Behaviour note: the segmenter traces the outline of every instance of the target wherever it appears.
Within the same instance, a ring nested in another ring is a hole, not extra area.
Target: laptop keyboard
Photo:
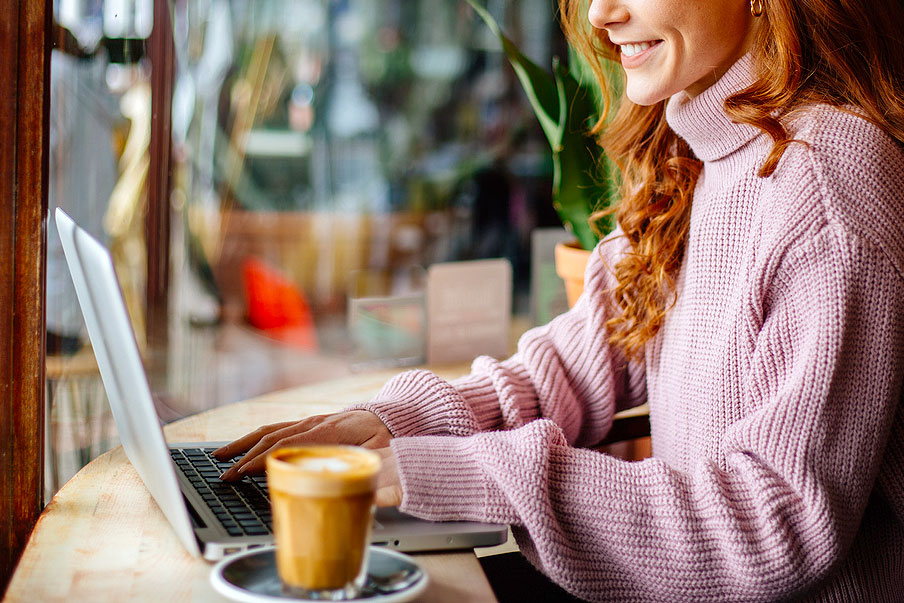
[[[220,481],[219,476],[237,460],[219,461],[212,456],[213,448],[193,448],[189,449],[170,449],[173,460],[188,479],[219,520],[230,536],[250,535],[254,536],[272,534],[272,519],[266,484],[265,476],[246,477],[242,481],[229,483]]]

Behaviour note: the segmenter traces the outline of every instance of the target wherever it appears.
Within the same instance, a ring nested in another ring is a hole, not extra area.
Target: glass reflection
[[[367,363],[346,323],[357,274],[385,274],[390,284],[435,262],[506,256],[514,265],[516,312],[526,312],[530,231],[536,226],[558,225],[549,202],[551,169],[546,142],[493,36],[461,0],[170,0],[175,69],[172,97],[172,142],[169,337],[164,361],[150,376],[162,420],[168,421],[218,405],[279,389],[342,376]],[[151,105],[149,36],[153,26],[153,0],[56,0],[57,42],[52,56],[50,210],[59,205],[110,246],[140,345],[144,345],[147,256],[145,236],[150,130],[156,114]],[[116,441],[51,222],[48,226],[48,407],[53,481],[59,482]],[[563,49],[550,0],[489,1],[487,5],[522,49],[542,66]],[[408,293],[388,290],[387,297]]]

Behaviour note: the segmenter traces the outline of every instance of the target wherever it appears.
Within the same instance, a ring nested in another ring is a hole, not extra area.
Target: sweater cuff
[[[475,459],[479,455],[480,441],[476,438],[433,437],[425,437],[392,439],[391,446],[397,461],[397,469],[403,491],[403,500],[399,510],[424,519],[439,521],[459,520],[464,521],[486,521],[496,523],[511,523],[513,519],[512,513],[505,497],[494,481],[487,476]]]
[[[472,414],[476,422],[476,432],[482,432],[499,428],[502,422],[502,416],[499,399],[499,395],[489,373],[475,371],[472,365],[472,373],[468,375],[452,381],[451,385],[457,391]],[[479,358],[474,363],[475,367],[481,359]]]
[[[377,415],[395,437],[434,435],[452,435],[465,436],[476,432],[479,423],[459,393],[447,382],[427,370],[415,370],[403,373],[388,381],[370,402],[349,406],[345,410],[367,410]]]

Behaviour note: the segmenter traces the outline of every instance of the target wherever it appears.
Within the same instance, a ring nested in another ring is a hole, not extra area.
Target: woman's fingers
[[[291,421],[263,426],[216,450],[211,454],[220,460],[227,460],[247,451],[251,448],[263,437],[269,433],[295,424],[297,422]]]
[[[226,481],[230,481],[241,479],[246,476],[262,474],[265,470],[266,466],[266,455],[270,452],[279,448],[291,445],[290,440],[285,440],[272,445],[268,448],[263,448],[258,452],[251,451],[233,466],[221,475],[221,480]]]
[[[260,433],[249,434],[245,443],[237,444],[237,449],[248,442],[256,441],[243,458],[221,476],[221,480],[228,481],[240,479],[247,475],[259,474],[265,470],[267,454],[276,449],[308,443],[329,441],[338,439],[340,443],[358,444],[372,448],[381,458],[381,466],[374,503],[378,506],[399,506],[402,502],[403,492],[398,474],[396,460],[392,450],[388,445],[391,436],[380,420],[373,416],[380,428],[374,430],[375,424],[370,418],[348,414],[313,417],[314,421],[277,424],[261,428]]]
[[[255,444],[246,452],[244,456],[229,469],[221,475],[221,479],[225,481],[240,479],[245,475],[254,475],[263,471],[265,467],[265,457],[270,451],[280,447],[303,443],[299,437],[309,432],[308,428],[300,422],[291,424],[281,429],[271,431],[261,436]]]
[[[319,415],[296,422],[279,423],[263,427],[218,450],[214,454],[220,458],[232,458],[228,454],[235,455],[245,451],[244,456],[222,475],[221,479],[228,481],[239,479],[245,475],[253,475],[264,471],[266,454],[276,449],[289,446],[315,443],[361,445],[370,448],[386,447],[392,437],[388,429],[376,415],[367,411],[352,411],[330,415]]]

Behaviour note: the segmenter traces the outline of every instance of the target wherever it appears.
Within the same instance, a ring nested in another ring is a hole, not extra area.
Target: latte
[[[275,451],[267,459],[267,476],[272,506],[278,573],[287,587],[309,594],[313,591],[341,591],[352,596],[362,585],[374,508],[374,493],[381,460],[377,454],[366,449],[346,446],[306,446]]]

